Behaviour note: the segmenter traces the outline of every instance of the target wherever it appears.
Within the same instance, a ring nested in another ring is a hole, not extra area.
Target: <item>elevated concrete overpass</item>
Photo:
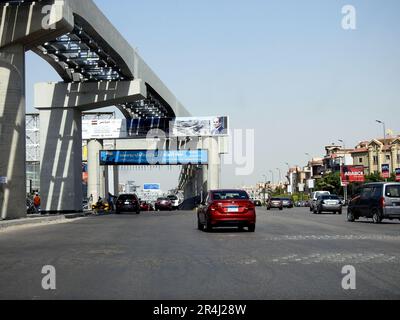
[[[60,75],[62,82],[38,84],[35,88],[35,107],[39,109],[41,122],[41,179],[42,207],[47,211],[82,211],[81,170],[81,133],[82,129],[81,112],[103,107],[116,105],[127,118],[167,117],[188,116],[191,115],[109,21],[92,0],[40,0],[38,1],[0,1],[0,128],[1,132],[0,149],[2,156],[0,162],[0,213],[2,219],[19,217],[25,215],[25,52],[31,50],[47,61]]]

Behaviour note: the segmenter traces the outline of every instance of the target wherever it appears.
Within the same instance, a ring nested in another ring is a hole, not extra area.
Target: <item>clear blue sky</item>
[[[225,114],[231,116],[231,126],[235,128],[254,128],[256,132],[256,168],[253,176],[235,177],[231,166],[225,167],[222,172],[223,187],[256,183],[271,169],[286,168],[285,163],[304,165],[307,160],[306,152],[319,156],[323,154],[325,145],[344,138],[347,146],[354,146],[358,141],[384,135],[382,129],[375,123],[375,119],[385,120],[388,127],[400,134],[399,108],[400,104],[400,2],[396,0],[331,1],[309,0],[300,1],[264,0],[238,1],[234,0],[204,0],[200,1],[174,0],[119,1],[95,0],[99,7],[159,76],[192,113],[199,116]],[[34,82],[60,79],[58,75],[32,53],[27,59],[27,91],[28,111],[32,111],[32,87]],[[351,3],[357,10],[357,31],[346,31],[341,28],[341,7]],[[175,186],[173,181],[169,183],[164,187]]]

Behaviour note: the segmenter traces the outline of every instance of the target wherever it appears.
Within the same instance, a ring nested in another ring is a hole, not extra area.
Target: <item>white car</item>
[[[172,208],[176,210],[178,209],[180,202],[177,196],[173,195],[169,195],[167,198],[172,202]]]
[[[329,191],[316,191],[312,193],[310,203],[310,211],[313,212],[315,211],[316,207],[317,200],[320,196],[327,195],[331,195]]]

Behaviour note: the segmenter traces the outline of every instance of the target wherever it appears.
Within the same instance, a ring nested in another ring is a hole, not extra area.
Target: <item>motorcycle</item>
[[[96,203],[92,205],[92,210],[95,211],[111,211],[111,207],[109,203],[102,200],[104,199],[100,198],[99,199]]]
[[[32,200],[28,198],[29,199],[26,199],[27,214],[35,214],[36,212],[36,210],[34,204]]]

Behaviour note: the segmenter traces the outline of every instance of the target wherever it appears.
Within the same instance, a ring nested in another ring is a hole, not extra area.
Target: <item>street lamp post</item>
[[[289,187],[287,191],[289,194],[294,192],[291,191],[293,190],[292,179],[292,175],[290,171],[291,171],[290,168],[290,164],[288,162],[284,163],[288,166],[288,177],[290,189],[290,193],[289,191]]]
[[[383,126],[383,130],[384,136],[382,152],[383,156],[383,162],[387,161],[386,160],[386,149],[385,151],[386,145],[386,126],[385,122],[380,120],[376,120],[377,123],[382,125]],[[378,168],[378,173],[381,169],[382,171],[382,168]],[[378,153],[378,157],[379,159],[379,155]],[[386,181],[388,180],[386,179],[385,179]]]
[[[263,189],[263,197],[264,207],[266,204],[266,189],[267,181],[267,177],[264,173],[263,175],[264,180]]]
[[[279,176],[279,180],[278,184],[280,185],[282,181],[282,176],[280,168],[276,168],[277,172],[278,170]]]
[[[337,140],[342,143],[343,147],[343,149],[346,149],[345,141],[342,139]]]
[[[384,133],[384,138],[383,142],[384,140],[384,145],[386,145],[386,126],[385,122],[380,120],[376,120],[377,123],[382,124]]]
[[[272,178],[272,184],[273,186],[275,182],[274,178],[274,174],[272,170],[269,170],[270,174],[271,172]]]

